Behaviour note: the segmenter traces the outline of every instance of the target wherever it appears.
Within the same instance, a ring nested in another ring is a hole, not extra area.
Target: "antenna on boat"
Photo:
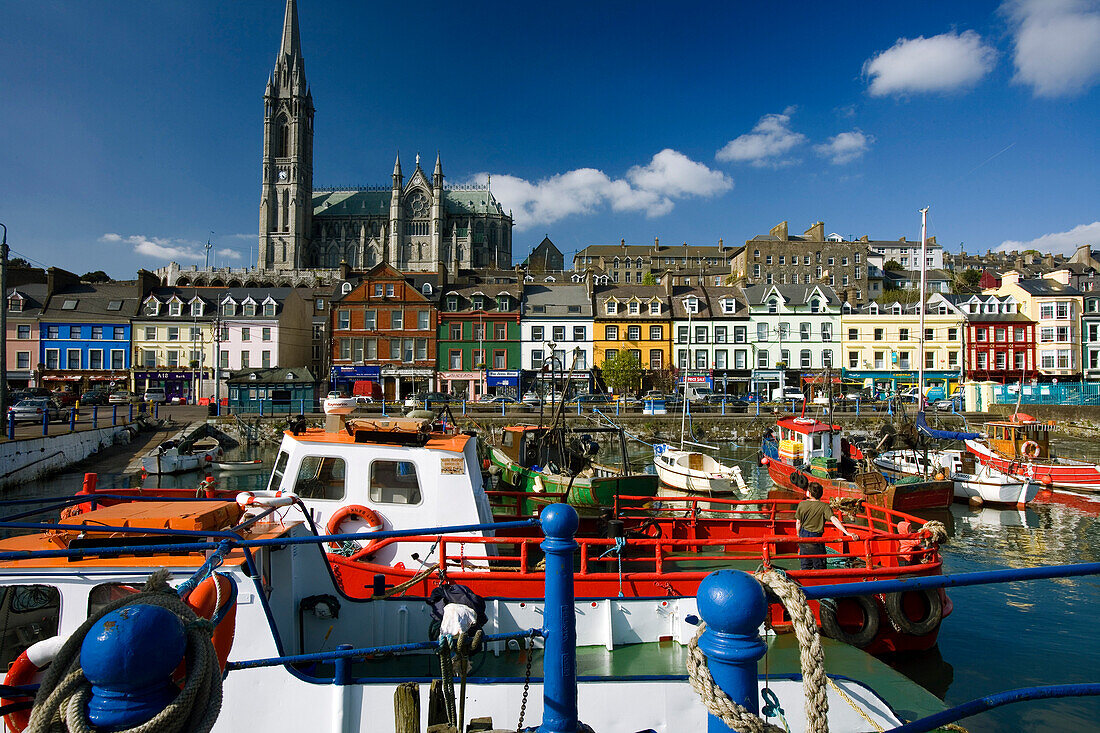
[[[919,316],[919,340],[918,376],[917,415],[923,415],[924,411],[925,330],[925,319],[926,303],[925,299],[926,285],[927,220],[929,205],[920,210],[921,216],[921,248],[920,271],[920,289],[918,298]],[[928,460],[927,447],[924,451],[923,469],[924,477],[927,478],[928,472]],[[916,435],[921,435],[918,431]]]

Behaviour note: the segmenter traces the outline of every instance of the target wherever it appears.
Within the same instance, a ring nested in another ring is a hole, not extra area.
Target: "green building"
[[[518,397],[521,362],[521,286],[517,284],[481,284],[448,291],[441,297],[437,352],[438,359],[439,382],[442,390],[472,400],[487,395],[502,395]]]

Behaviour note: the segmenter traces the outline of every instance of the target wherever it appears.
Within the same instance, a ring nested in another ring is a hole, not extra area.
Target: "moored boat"
[[[748,490],[739,466],[728,466],[700,451],[677,449],[667,444],[655,444],[654,448],[654,466],[661,483],[660,494],[665,495],[680,496],[735,497]]]
[[[954,498],[966,501],[977,499],[983,503],[1022,507],[1034,499],[1041,487],[1038,482],[1009,475],[998,470],[991,465],[978,463],[968,451],[956,449],[921,451],[909,449],[887,451],[875,457],[872,462],[889,477],[898,478],[913,476],[924,477],[930,475],[943,476],[954,483]]]
[[[1017,413],[1007,420],[991,421],[985,424],[986,440],[970,439],[966,441],[967,450],[981,463],[1023,480],[1037,482],[1047,488],[1100,492],[1100,464],[1058,456],[1050,450],[1049,434],[1055,427],[1054,422],[1042,422],[1027,414]]]
[[[212,462],[212,468],[219,471],[232,472],[238,472],[262,470],[264,466],[262,459],[255,459],[253,460],[225,461],[216,461]]]
[[[762,444],[762,463],[767,466],[770,478],[778,487],[801,494],[812,481],[823,486],[825,500],[835,498],[859,500],[884,508],[905,512],[948,508],[953,500],[954,488],[952,482],[944,480],[890,482],[877,470],[862,469],[864,457],[861,451],[841,436],[841,426],[811,418],[787,416],[778,420],[775,431],[765,434]]]
[[[214,438],[204,438],[188,443],[183,443],[170,440],[160,444],[141,458],[142,471],[147,474],[170,474],[192,471],[209,466],[223,453],[218,443]]]

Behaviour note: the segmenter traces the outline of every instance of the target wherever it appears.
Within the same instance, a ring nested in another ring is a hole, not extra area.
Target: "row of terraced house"
[[[85,283],[66,271],[51,267],[46,283],[19,284],[8,291],[8,381],[11,386],[133,389],[162,386],[170,398],[188,400],[230,393],[231,380],[286,368],[307,368],[291,378],[312,380],[316,387],[396,399],[435,389],[472,399],[491,394],[517,396],[568,374],[572,391],[602,391],[601,364],[622,352],[634,356],[643,369],[642,390],[669,373],[732,395],[818,380],[824,370],[855,384],[895,387],[915,383],[923,344],[925,376],[931,380],[1064,381],[1100,378],[1100,295],[1076,286],[1081,273],[1069,267],[1027,279],[1014,272],[1001,273],[993,287],[966,294],[936,292],[927,298],[923,333],[917,302],[856,301],[851,290],[816,282],[732,284],[733,276],[691,278],[676,270],[662,271],[652,284],[608,282],[608,278],[578,270],[534,275],[502,270],[450,284],[444,272],[403,273],[384,263],[360,273],[342,270],[335,284],[312,288],[166,286],[145,270],[133,282]]]

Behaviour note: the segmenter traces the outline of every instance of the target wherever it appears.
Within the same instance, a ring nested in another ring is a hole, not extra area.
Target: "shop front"
[[[359,366],[333,366],[330,373],[330,382],[332,391],[339,392],[343,394],[381,398],[381,367],[376,365],[367,366],[361,365]]]
[[[756,369],[751,372],[751,391],[769,401],[775,390],[781,387],[791,386],[800,387],[800,373],[796,371],[773,369]]]
[[[383,365],[380,374],[384,398],[388,401],[400,401],[416,394],[433,391],[436,372],[433,368]]]
[[[469,371],[454,370],[439,372],[441,386],[441,391],[463,400],[476,400],[484,393],[483,384],[484,372],[480,370]]]
[[[844,370],[844,381],[851,383],[861,383],[864,388],[873,388],[878,391],[891,392],[902,391],[907,388],[916,386],[919,378],[919,373],[915,371],[867,370]],[[946,394],[951,394],[953,386],[961,380],[961,372],[957,370],[925,370],[924,377],[926,388],[938,384],[943,385],[946,389]]]
[[[732,396],[743,396],[749,392],[752,381],[752,370],[742,369],[738,370],[713,370],[712,375],[713,388],[716,393]]]
[[[204,393],[203,383],[213,378],[209,370],[197,369],[187,370],[157,370],[153,371],[139,370],[134,370],[134,392],[140,398],[149,388],[159,388],[164,390],[166,400],[170,402],[177,401],[192,403],[196,401],[198,396]]]
[[[520,396],[519,392],[520,378],[521,374],[519,369],[515,370],[489,370],[487,374],[487,385],[488,393],[494,395],[511,397],[517,400]]]

